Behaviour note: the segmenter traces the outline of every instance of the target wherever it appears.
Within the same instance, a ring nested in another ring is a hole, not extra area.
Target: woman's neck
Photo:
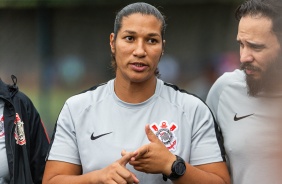
[[[119,99],[120,99],[125,102],[130,103],[140,103],[145,101],[154,95],[156,87],[157,78],[155,77],[151,79],[144,82],[133,82],[123,81],[116,78],[114,84],[114,90]]]

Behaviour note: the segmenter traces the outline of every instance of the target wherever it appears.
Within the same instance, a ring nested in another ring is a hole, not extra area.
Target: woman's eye
[[[149,39],[148,42],[154,44],[152,43],[156,43],[159,42],[155,39]]]
[[[133,37],[131,36],[127,36],[124,38],[128,41],[132,41],[133,39]]]

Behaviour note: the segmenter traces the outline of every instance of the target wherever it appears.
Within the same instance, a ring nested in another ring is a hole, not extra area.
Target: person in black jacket
[[[45,166],[45,159],[49,145],[49,138],[39,114],[32,102],[24,93],[20,92],[16,85],[17,81],[16,77],[12,75],[13,85],[5,84],[0,78],[0,159],[0,183],[21,184],[41,184]]]

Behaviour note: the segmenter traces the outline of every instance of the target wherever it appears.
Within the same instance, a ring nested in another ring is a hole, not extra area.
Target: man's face
[[[258,95],[256,94],[265,89],[267,91],[270,86],[273,82],[272,80],[278,77],[277,75],[281,75],[276,71],[281,67],[278,67],[282,61],[281,60],[281,50],[279,42],[276,36],[272,31],[272,23],[271,19],[257,15],[255,16],[248,16],[242,17],[239,23],[238,30],[237,40],[240,45],[240,53],[241,69],[245,71],[246,76],[246,80],[248,87],[248,93],[252,96]]]

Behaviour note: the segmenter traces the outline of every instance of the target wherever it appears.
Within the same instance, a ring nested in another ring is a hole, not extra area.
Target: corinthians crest
[[[177,139],[175,135],[174,131],[177,130],[177,125],[173,123],[169,124],[168,123],[167,121],[160,121],[162,122],[158,125],[155,123],[151,124],[150,126],[152,130],[153,130],[155,134],[164,144],[170,151],[175,151],[176,149],[177,143]]]
[[[18,114],[19,113],[16,113],[16,117],[14,123],[16,125],[14,135],[15,139],[17,144],[22,145],[26,144],[26,142],[24,130],[24,125],[23,127],[24,123],[21,120]]]

